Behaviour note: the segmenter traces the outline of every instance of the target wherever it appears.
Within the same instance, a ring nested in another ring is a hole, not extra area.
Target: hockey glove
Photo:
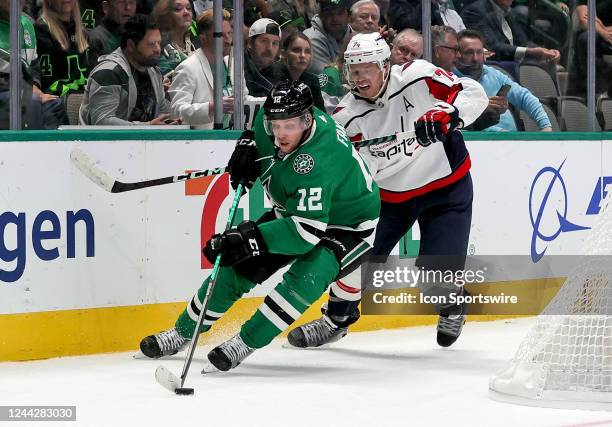
[[[222,266],[232,266],[255,256],[261,255],[268,252],[267,247],[254,221],[243,221],[238,227],[227,231],[222,234],[215,234],[207,243],[203,250],[204,254],[209,262],[214,263],[218,254],[222,254],[221,263]]]
[[[437,141],[445,141],[448,134],[458,127],[462,126],[462,122],[458,114],[458,110],[453,106],[444,102],[437,102],[434,107],[428,111],[415,122],[415,128],[416,140],[421,146],[426,147]]]
[[[260,164],[257,162],[258,156],[255,140],[255,135],[253,131],[249,130],[245,130],[236,144],[235,149],[229,161],[228,166],[232,188],[236,189],[239,183],[242,183],[246,188],[250,189],[258,177],[260,172]]]

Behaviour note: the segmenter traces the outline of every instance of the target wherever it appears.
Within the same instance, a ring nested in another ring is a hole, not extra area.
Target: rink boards
[[[0,223],[3,235],[0,258],[0,361],[135,349],[142,336],[168,327],[211,269],[199,250],[213,232],[223,229],[232,194],[227,175],[118,194],[107,193],[84,177],[70,162],[70,151],[78,146],[95,159],[100,167],[121,181],[130,182],[225,166],[233,149],[236,132],[193,131],[148,131],[94,132],[60,131],[52,132],[7,133],[0,136],[0,206]],[[535,262],[541,254],[578,254],[597,213],[602,192],[612,191],[612,134],[567,134],[549,135],[523,133],[468,136],[475,195],[469,253],[475,255],[530,255]],[[234,334],[279,278],[279,274],[237,304],[215,328],[219,337]],[[553,293],[563,280],[522,268],[488,279],[495,282],[519,281],[526,291],[542,285]],[[355,331],[432,323],[432,316],[364,316],[355,326]],[[260,185],[242,199],[237,220],[257,218],[269,206]],[[418,247],[418,229],[414,229],[395,251],[409,257]],[[317,317],[319,304],[314,305],[301,321]]]

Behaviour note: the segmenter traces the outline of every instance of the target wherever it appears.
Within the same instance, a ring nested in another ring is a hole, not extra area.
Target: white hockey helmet
[[[344,54],[344,68],[345,78],[350,85],[352,93],[359,94],[355,89],[355,85],[350,76],[350,66],[355,64],[372,63],[376,63],[383,73],[383,83],[381,90],[377,96],[379,96],[383,89],[388,78],[390,70],[390,58],[391,52],[386,40],[377,32],[372,33],[360,33],[353,36],[349,42]]]

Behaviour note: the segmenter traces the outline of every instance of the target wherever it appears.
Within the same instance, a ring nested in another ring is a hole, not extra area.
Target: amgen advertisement
[[[0,169],[3,178],[0,184],[0,314],[159,303],[187,300],[209,272],[210,266],[201,254],[201,248],[212,234],[223,229],[233,194],[226,174],[128,192],[113,194],[92,183],[70,161],[70,151],[79,146],[104,171],[124,183],[225,166],[234,146],[234,141],[71,141],[2,143]],[[612,143],[608,141],[472,141],[468,143],[473,163],[474,199],[469,255],[528,255],[533,265],[541,263],[544,256],[579,254],[600,207],[601,200],[612,188]],[[236,220],[256,219],[269,207],[261,186],[256,186],[241,202]],[[276,274],[271,281],[255,289],[251,295],[263,295],[275,284]],[[531,272],[516,270],[506,280],[533,277]],[[418,247],[418,225],[410,234],[411,245]]]

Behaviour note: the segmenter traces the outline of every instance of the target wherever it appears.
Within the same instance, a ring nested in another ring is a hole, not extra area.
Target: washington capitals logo
[[[565,159],[561,164],[558,169],[548,166],[540,170],[535,177],[531,187],[529,199],[529,211],[533,232],[531,242],[531,257],[534,263],[537,263],[544,255],[547,249],[546,244],[541,251],[537,251],[540,241],[547,243],[554,241],[562,232],[569,232],[589,229],[590,227],[581,226],[571,222],[567,219],[568,199],[566,186],[560,172],[565,162]],[[543,221],[545,212],[549,213],[551,209],[546,209],[548,203],[552,192],[555,188],[559,188],[562,192],[562,210],[555,209],[556,214],[553,218],[547,217],[548,221]],[[545,190],[538,206],[536,200],[534,200],[534,189],[539,182],[543,182]],[[555,224],[555,232],[542,231],[544,222],[550,227],[550,224]],[[537,205],[537,214],[533,214]]]

